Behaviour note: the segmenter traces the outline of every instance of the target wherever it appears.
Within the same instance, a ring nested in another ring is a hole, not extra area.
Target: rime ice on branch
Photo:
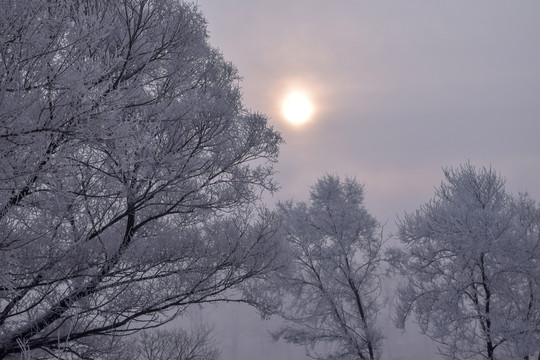
[[[262,191],[275,189],[272,177],[281,137],[269,126],[264,116],[246,111],[242,106],[236,69],[208,44],[204,19],[194,6],[175,0],[33,0],[25,1],[5,0],[0,17],[0,359],[23,351],[84,353],[96,336],[126,334],[173,318],[189,304],[222,300],[245,301],[265,311],[274,303],[264,301],[257,284],[278,265],[279,245],[270,213],[253,211]]]
[[[413,312],[423,332],[439,343],[441,352],[447,359],[529,359],[540,350],[540,214],[537,204],[526,195],[512,196],[504,190],[504,180],[491,168],[476,168],[468,163],[456,169],[445,169],[445,179],[436,191],[434,199],[413,213],[407,214],[399,226],[399,237],[406,249],[393,249],[394,264],[408,281],[400,288],[397,312],[397,326],[404,327],[407,319]]]
[[[289,271],[282,274],[281,285],[286,298],[281,314],[287,321],[285,326],[274,334],[275,338],[283,338],[288,342],[304,345],[309,356],[320,360],[335,359],[381,359],[382,335],[375,323],[377,314],[381,308],[380,270],[382,239],[377,232],[379,225],[365,209],[363,187],[353,179],[341,180],[338,176],[326,175],[321,178],[312,189],[308,203],[291,201],[280,204],[279,210],[283,219],[285,236],[288,241],[292,255]]]

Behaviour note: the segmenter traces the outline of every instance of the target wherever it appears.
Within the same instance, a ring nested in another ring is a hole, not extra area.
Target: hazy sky
[[[236,65],[243,79],[242,85],[246,107],[269,115],[271,123],[283,134],[287,144],[282,147],[277,178],[283,188],[274,199],[306,199],[309,187],[325,172],[354,176],[365,185],[367,209],[392,232],[396,216],[415,209],[433,196],[433,188],[441,182],[443,166],[456,166],[469,160],[474,164],[494,167],[505,177],[509,191],[528,191],[534,199],[540,199],[540,0],[498,1],[491,0],[463,1],[263,0],[199,0],[198,4],[207,18],[211,44],[221,49],[225,57]],[[250,311],[232,308],[210,310],[217,321],[216,330],[223,346],[223,360],[303,360],[303,350],[269,343],[265,328]],[[279,107],[286,93],[293,89],[305,90],[312,98],[316,109],[312,120],[301,127],[292,127],[283,119]],[[388,326],[387,345],[383,359],[418,359],[421,351],[428,351],[429,341],[413,333],[403,337],[391,327],[389,321],[382,321]]]

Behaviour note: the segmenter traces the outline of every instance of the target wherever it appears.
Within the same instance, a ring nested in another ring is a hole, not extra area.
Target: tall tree
[[[264,309],[272,303],[264,302],[257,282],[278,265],[280,247],[271,214],[254,210],[262,191],[274,190],[273,169],[281,139],[262,116],[243,109],[236,69],[208,44],[204,19],[195,6],[176,0],[0,0],[0,359],[20,352],[69,346],[89,337],[128,333],[164,322],[178,315],[189,304],[222,300],[245,301]]]
[[[540,350],[540,271],[538,263],[540,256],[540,214],[537,206],[527,195],[513,196],[505,191],[503,178],[490,168],[476,168],[468,164],[444,171],[445,179],[435,193],[435,198],[412,214],[407,214],[399,226],[399,237],[405,248],[394,251],[395,264],[408,281],[400,288],[397,312],[397,325],[402,328],[410,314],[414,312],[422,331],[441,344],[440,351],[449,359],[527,359]]]
[[[289,270],[281,279],[286,300],[281,314],[287,321],[285,326],[275,334],[275,338],[283,338],[288,342],[305,345],[308,355],[316,359],[326,360],[339,359],[379,359],[381,355],[382,336],[375,323],[377,313],[381,309],[379,271],[381,256],[382,238],[377,234],[378,224],[365,208],[363,186],[353,179],[342,180],[337,176],[325,175],[313,186],[308,203],[290,201],[279,205],[279,209],[284,222],[284,229],[292,254]]]

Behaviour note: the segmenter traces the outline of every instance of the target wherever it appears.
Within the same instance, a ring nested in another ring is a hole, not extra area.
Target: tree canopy
[[[368,359],[379,359],[382,352],[382,335],[376,323],[377,314],[381,308],[380,268],[383,242],[377,231],[379,226],[375,219],[365,210],[363,186],[354,179],[343,180],[333,175],[324,175],[312,188],[308,202],[286,202],[281,204],[279,210],[284,222],[283,229],[290,248],[292,259],[287,272],[283,274],[280,283],[286,300],[280,314],[287,320],[283,328],[275,334],[276,339],[282,337],[288,342],[304,345],[309,356],[320,360],[347,359],[353,360]]]
[[[272,177],[281,137],[268,125],[265,116],[247,111],[242,105],[237,70],[208,44],[204,18],[194,5],[175,0],[4,0],[0,18],[0,359],[23,351],[78,351],[88,337],[128,333],[172,319],[188,304],[222,300],[245,301],[264,310],[273,304],[264,301],[256,283],[279,264],[279,240],[274,236],[276,225],[268,211],[255,209],[262,192],[276,189]]]
[[[415,313],[421,329],[440,344],[441,353],[449,359],[463,358],[508,359],[527,358],[540,350],[540,269],[538,262],[540,255],[540,213],[536,204],[525,193],[515,197],[505,191],[503,178],[491,168],[478,168],[468,164],[455,169],[445,169],[445,179],[436,191],[434,199],[415,212],[406,215],[399,225],[398,235],[404,247],[393,250],[394,263],[407,280],[400,289],[397,311],[397,325],[403,328],[410,313]]]

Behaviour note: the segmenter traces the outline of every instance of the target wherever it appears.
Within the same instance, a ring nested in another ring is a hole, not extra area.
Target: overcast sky
[[[282,147],[277,178],[282,188],[274,199],[306,199],[309,187],[325,172],[354,176],[365,185],[367,209],[391,231],[398,216],[427,202],[442,179],[441,168],[467,162],[496,168],[507,180],[507,187],[511,192],[528,191],[535,200],[540,199],[540,0],[500,1],[489,0],[467,1],[258,0],[199,0],[198,4],[207,19],[211,42],[239,69],[246,107],[269,115],[271,122],[283,135],[287,143]],[[251,311],[231,307],[208,310],[217,323],[216,330],[223,347],[223,360],[305,360],[302,349],[272,344],[267,340],[266,328]],[[388,327],[384,359],[412,359],[429,358],[430,341],[412,333],[402,336],[384,319],[382,324]],[[314,101],[315,115],[302,127],[290,126],[281,115],[280,103],[291,89],[304,90]]]

